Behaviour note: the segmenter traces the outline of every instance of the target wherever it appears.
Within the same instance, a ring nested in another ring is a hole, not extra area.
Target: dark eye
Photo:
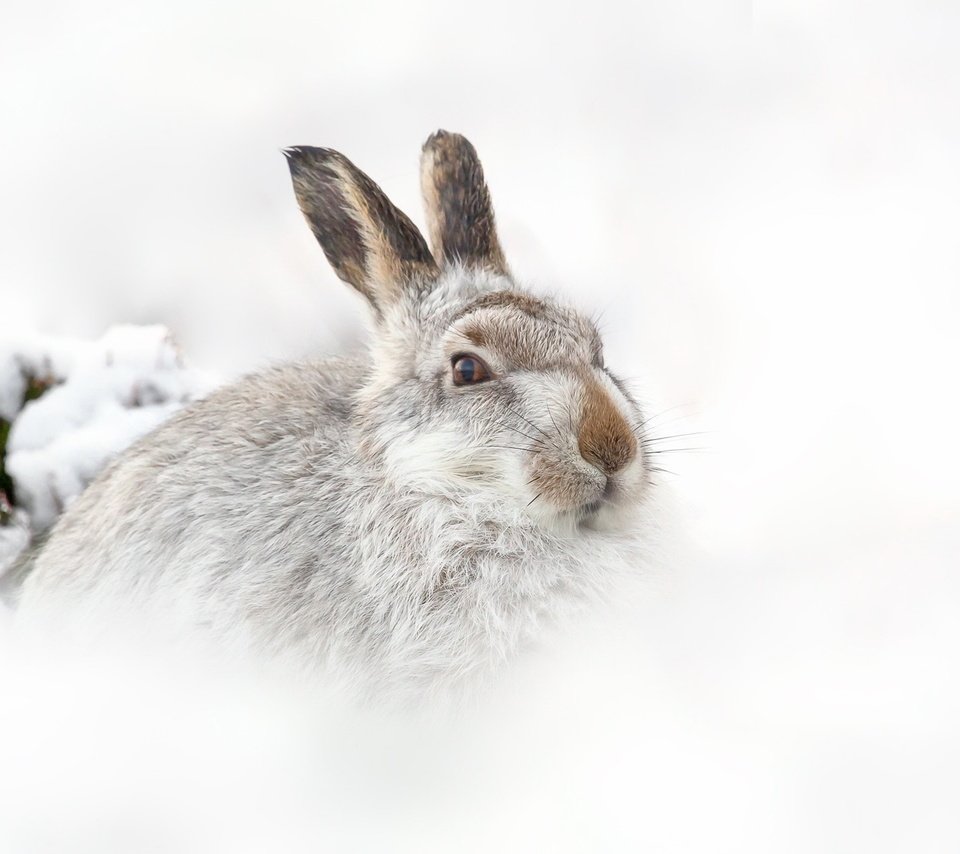
[[[460,354],[453,357],[452,361],[453,379],[454,385],[459,386],[479,383],[491,379],[491,374],[484,362],[475,356],[467,354]]]

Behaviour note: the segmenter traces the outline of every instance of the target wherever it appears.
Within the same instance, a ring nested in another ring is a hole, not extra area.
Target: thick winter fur
[[[529,294],[507,278],[476,153],[462,137],[443,133],[428,140],[424,155],[428,217],[436,226],[433,261],[411,223],[343,156],[320,148],[287,151],[299,203],[336,271],[369,299],[375,310],[375,334],[365,357],[289,364],[245,379],[180,413],[117,460],[62,517],[24,588],[21,608],[26,615],[53,603],[125,602],[209,628],[228,640],[287,656],[375,692],[410,694],[481,681],[549,624],[606,591],[616,577],[639,566],[650,527],[650,489],[640,440],[644,421],[637,406],[603,365],[601,340],[592,322],[574,310]],[[484,361],[492,379],[475,385],[454,386],[451,363],[464,352]],[[459,152],[471,168],[443,166]],[[465,207],[444,200],[477,199]]]

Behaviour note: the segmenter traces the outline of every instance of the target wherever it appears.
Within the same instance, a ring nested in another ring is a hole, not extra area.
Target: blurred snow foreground
[[[7,572],[34,537],[47,531],[66,507],[115,456],[141,436],[145,435],[185,404],[206,394],[217,384],[213,376],[188,366],[168,330],[162,325],[139,326],[114,326],[95,342],[27,334],[0,342],[0,422],[7,436],[0,499],[0,577]]]

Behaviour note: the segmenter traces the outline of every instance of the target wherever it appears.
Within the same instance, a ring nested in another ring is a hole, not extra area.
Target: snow
[[[143,326],[121,325],[110,328],[95,342],[25,334],[0,343],[0,401],[3,418],[13,422],[7,445],[6,468],[13,480],[19,512],[13,524],[0,528],[0,576],[30,542],[25,535],[25,519],[33,533],[42,533],[112,458],[186,404],[208,393],[217,383],[212,375],[186,365],[168,330],[161,325]],[[41,396],[21,407],[28,377],[53,384]]]
[[[304,143],[342,149],[419,223],[417,147],[437,126],[466,133],[478,148],[492,186],[505,253],[519,277],[601,313],[611,368],[644,380],[666,431],[706,430],[708,452],[670,455],[685,547],[640,593],[521,668],[488,704],[463,720],[431,724],[343,710],[252,674],[231,674],[160,656],[0,645],[0,851],[412,850],[845,852],[960,851],[960,445],[957,441],[960,298],[956,224],[960,219],[960,18],[955,4],[927,2],[658,2],[559,5],[500,0],[461,10],[432,1],[335,7],[292,0],[246,5],[228,16],[210,0],[138,4],[99,0],[46,12],[26,3],[7,15],[0,36],[0,308],[0,341],[24,327],[94,340],[111,323],[159,321],[174,332],[193,362],[230,376],[281,358],[347,350],[363,332],[357,298],[333,276],[295,206],[281,148]]]

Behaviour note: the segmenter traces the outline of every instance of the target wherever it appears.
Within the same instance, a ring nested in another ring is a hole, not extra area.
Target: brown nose
[[[610,397],[592,377],[585,384],[582,417],[578,438],[578,445],[581,456],[609,476],[623,468],[634,458],[637,450],[637,441],[628,423]]]

